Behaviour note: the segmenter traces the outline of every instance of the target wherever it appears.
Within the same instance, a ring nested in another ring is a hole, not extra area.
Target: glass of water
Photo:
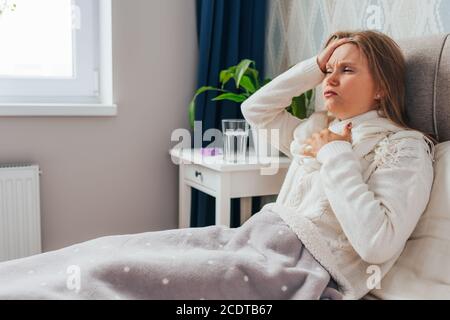
[[[228,162],[232,162],[236,163],[241,162],[245,162],[247,149],[247,144],[249,133],[249,125],[246,120],[238,119],[226,119],[222,121],[222,127],[224,146],[224,160]]]

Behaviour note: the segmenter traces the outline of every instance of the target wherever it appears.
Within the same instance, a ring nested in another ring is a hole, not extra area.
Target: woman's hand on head
[[[347,38],[340,38],[342,39],[334,40],[329,43],[329,44],[317,57],[317,62],[320,68],[323,73],[326,73],[326,65],[331,57],[336,48],[337,48],[342,45],[351,41],[351,39]]]
[[[316,157],[318,153],[322,147],[330,142],[335,141],[347,141],[351,143],[352,141],[351,131],[352,127],[352,123],[349,123],[344,129],[343,135],[339,135],[334,133],[328,129],[324,129],[318,133],[314,133],[310,138],[306,139],[304,143],[308,146],[304,148],[303,153],[304,156]]]

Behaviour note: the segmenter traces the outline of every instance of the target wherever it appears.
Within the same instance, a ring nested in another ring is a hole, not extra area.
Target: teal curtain
[[[264,59],[266,12],[267,4],[266,0],[197,0],[197,29],[199,52],[199,64],[197,72],[197,88],[207,85],[217,87],[219,86],[219,71],[236,64],[244,58],[254,60],[261,76],[264,77]],[[202,134],[206,130],[213,128],[221,129],[221,120],[228,118],[238,119],[243,118],[239,104],[228,101],[215,102],[210,100],[217,95],[212,92],[208,92],[199,96],[196,101],[195,121],[202,121],[202,131],[194,134]],[[191,227],[201,227],[215,224],[215,199],[193,188],[191,206]],[[231,206],[231,227],[239,226],[239,199],[233,199]],[[252,206],[252,212],[258,211],[260,206],[260,198],[254,198]],[[204,147],[212,142],[204,142]]]

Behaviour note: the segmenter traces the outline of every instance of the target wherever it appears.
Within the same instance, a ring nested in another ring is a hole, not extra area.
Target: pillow
[[[450,141],[436,145],[434,169],[434,180],[429,202],[414,231],[408,241],[402,253],[391,269],[381,281],[381,288],[372,290],[367,298],[390,299],[450,299]]]

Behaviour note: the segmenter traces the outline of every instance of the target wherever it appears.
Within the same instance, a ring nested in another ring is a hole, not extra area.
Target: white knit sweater
[[[317,86],[325,77],[317,64],[315,56],[296,65],[274,79],[246,100],[241,106],[244,117],[254,128],[279,129],[280,140],[278,148],[291,158],[292,162],[276,202],[270,204],[290,226],[317,260],[326,268],[339,285],[346,298],[359,299],[368,293],[374,286],[373,280],[379,274],[381,279],[388,271],[401,253],[407,240],[415,227],[428,202],[433,180],[433,167],[434,147],[429,139],[418,131],[402,129],[373,110],[350,119],[340,121],[336,119],[328,125],[328,111],[315,112],[307,119],[301,120],[293,116],[285,110],[293,97]],[[304,139],[327,127],[340,135],[344,127],[351,120],[353,124],[352,143],[334,140],[321,148],[316,158],[301,156]]]

